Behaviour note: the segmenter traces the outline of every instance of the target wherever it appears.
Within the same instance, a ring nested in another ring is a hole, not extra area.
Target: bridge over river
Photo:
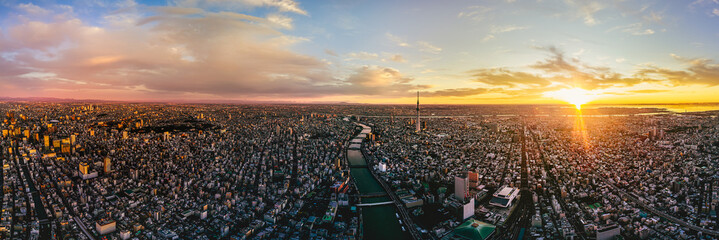
[[[362,203],[357,205],[361,208],[362,217],[363,239],[412,239],[408,233],[403,231],[398,219],[396,218],[397,210],[393,204],[394,202],[388,196],[385,190],[373,176],[361,151],[361,141],[355,141],[354,146],[347,149],[347,159],[350,165],[350,173],[355,184],[357,186]],[[371,132],[371,127],[360,124],[363,129],[359,135],[365,135]]]

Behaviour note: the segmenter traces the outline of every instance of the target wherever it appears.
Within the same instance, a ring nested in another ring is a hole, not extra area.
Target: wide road
[[[520,183],[520,198],[516,204],[518,204],[514,210],[514,211],[505,222],[507,223],[511,223],[507,228],[498,235],[493,238],[496,239],[520,239],[520,235],[521,229],[525,229],[524,239],[527,235],[526,232],[529,228],[531,223],[531,218],[534,212],[533,202],[531,198],[532,193],[529,189],[527,159],[528,156],[525,141],[525,135],[523,131],[520,137],[521,144]]]

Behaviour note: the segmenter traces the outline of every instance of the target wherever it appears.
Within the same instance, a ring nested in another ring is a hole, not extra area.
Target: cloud
[[[92,27],[86,26],[78,19],[67,19],[49,23],[38,21],[26,21],[18,25],[9,27],[6,42],[10,43],[14,43],[14,47],[20,48],[37,49],[35,50],[47,49],[51,47],[59,47],[61,43],[68,40],[78,38],[97,29]]]
[[[659,89],[645,89],[641,90],[634,90],[628,91],[632,93],[645,94],[649,94],[656,93],[667,92],[671,90]]]
[[[176,6],[208,9],[228,11],[229,10],[245,10],[260,7],[271,7],[276,9],[281,12],[290,12],[298,14],[309,15],[305,10],[301,9],[298,3],[292,0],[179,0],[174,2]]]
[[[42,16],[42,15],[46,15],[50,13],[51,12],[31,3],[26,3],[28,4],[20,4],[16,7],[31,15]]]
[[[481,21],[487,18],[487,14],[493,9],[485,6],[474,5],[476,6],[470,6],[458,13],[457,17],[459,18],[470,19],[474,21]]]
[[[595,19],[594,14],[603,8],[602,7],[598,2],[592,2],[589,4],[585,5],[581,7],[581,11],[584,15],[584,23],[587,25],[594,25],[599,23],[599,21]]]
[[[408,47],[411,45],[408,43],[403,39],[397,36],[393,35],[389,33],[386,33],[387,38],[391,41],[395,43],[397,45],[403,47]]]
[[[568,85],[574,87],[580,87],[588,90],[619,85],[625,86],[629,86],[637,84],[643,80],[634,77],[630,77],[611,71],[609,67],[594,66],[584,63],[577,58],[570,59],[566,59],[562,51],[553,46],[547,47],[538,47],[538,49],[548,52],[551,55],[546,59],[539,61],[529,66],[534,69],[543,71],[552,82],[556,82]]]
[[[456,88],[454,89],[447,89],[439,90],[431,92],[422,93],[423,96],[430,97],[464,97],[478,95],[487,93],[491,92],[491,89],[483,88]]]
[[[357,60],[355,59],[364,60],[373,60],[378,58],[380,56],[376,53],[362,52],[352,52],[348,54],[347,55],[348,59],[346,60]]]
[[[471,79],[477,82],[483,83],[493,87],[500,87],[504,89],[501,93],[512,95],[518,95],[539,94],[546,91],[557,90],[563,88],[582,88],[587,90],[600,89],[612,87],[626,87],[635,85],[644,82],[661,82],[664,80],[658,79],[648,78],[640,76],[627,76],[614,72],[609,67],[593,66],[585,63],[577,58],[567,59],[564,53],[552,45],[547,47],[534,47],[537,49],[549,53],[548,57],[527,66],[530,70],[539,70],[541,74],[532,73],[525,71],[518,71],[507,68],[485,68],[475,69],[467,72]]]
[[[573,12],[579,17],[583,18],[583,22],[588,26],[592,26],[600,23],[600,21],[596,19],[595,14],[606,7],[597,1],[583,0],[566,0],[565,2],[570,6],[574,8]]]
[[[435,54],[439,54],[442,50],[442,48],[435,46],[432,44],[428,42],[424,41],[418,41],[413,44],[408,43],[408,42],[401,38],[397,36],[387,33],[386,35],[389,40],[394,43],[398,46],[405,47],[410,47],[418,49],[420,51]]]
[[[493,39],[499,34],[510,32],[514,31],[527,29],[529,27],[510,25],[502,26],[498,26],[494,25],[490,27],[490,34],[487,34],[482,40],[482,42],[486,42]]]
[[[689,6],[690,8],[694,8],[697,5],[701,5],[712,4],[719,4],[719,0],[694,0]]]
[[[533,68],[542,70],[546,72],[552,73],[559,72],[577,72],[577,67],[567,61],[566,60],[562,51],[553,46],[549,46],[547,47],[536,47],[538,49],[546,51],[550,53],[550,58],[546,59],[543,61],[539,61],[530,66]]]
[[[469,71],[470,74],[474,81],[480,82],[495,86],[501,86],[514,87],[518,85],[522,85],[545,86],[551,84],[551,82],[543,77],[523,72],[512,71],[504,68],[487,68],[483,69],[477,69]]]
[[[504,26],[500,26],[493,25],[490,29],[491,33],[504,33],[514,31],[527,29],[529,27],[522,26],[508,25]]]
[[[440,53],[442,50],[442,48],[435,46],[427,42],[423,41],[418,41],[416,44],[418,47],[420,51],[436,54]]]
[[[338,57],[339,55],[334,51],[329,49],[325,49],[325,51],[324,52],[329,55],[331,56]]]
[[[719,64],[717,64],[712,60],[704,58],[686,58],[673,54],[669,55],[687,67],[685,70],[675,70],[653,66],[648,66],[640,69],[637,75],[646,78],[652,78],[666,81],[676,85],[698,84],[702,85],[713,86],[719,85]]]
[[[266,18],[269,22],[281,28],[288,29],[293,29],[293,19],[289,17],[278,14],[268,14]]]
[[[580,49],[576,52],[572,53],[572,55],[576,57],[580,56],[586,52],[587,51],[583,48]]]
[[[201,14],[205,12],[204,10],[200,8],[190,7],[182,7],[169,6],[165,7],[159,7],[152,9],[159,13],[169,15],[180,15],[178,16],[186,15]],[[128,12],[131,10],[137,10],[137,8],[130,8],[120,12]],[[117,15],[118,13],[114,14],[112,14],[107,17],[109,17]]]
[[[523,71],[516,71],[505,68],[484,68],[468,71],[470,78],[475,81],[489,85],[493,93],[500,93],[515,96],[539,96],[544,92],[568,88],[579,88],[591,91],[613,88],[631,87],[641,83],[669,86],[695,85],[714,86],[719,85],[719,65],[712,60],[704,58],[687,58],[673,54],[669,55],[687,68],[677,70],[648,65],[639,66],[631,75],[620,74],[607,67],[589,65],[576,58],[567,59],[562,51],[553,46],[535,48],[549,53],[548,57],[528,66],[531,70],[539,70],[543,74],[535,74]],[[670,90],[627,90],[628,93],[656,93]],[[622,57],[616,61],[625,61]]]
[[[189,7],[154,7],[134,6],[103,17],[119,20],[103,26],[94,26],[64,14],[56,14],[51,21],[42,21],[28,15],[0,34],[0,87],[16,95],[61,94],[86,98],[122,99],[131,98],[139,99],[156,98],[165,99],[193,97],[225,98],[263,97],[268,98],[313,97],[347,95],[374,95],[397,96],[430,87],[413,83],[414,79],[393,68],[372,66],[358,68],[345,78],[335,78],[326,61],[291,51],[292,46],[309,39],[281,33],[280,29],[287,29],[292,22],[283,15],[270,13],[265,18],[231,12],[217,12]],[[353,58],[380,59],[379,53],[355,52],[346,55]],[[440,48],[421,41],[411,46],[423,51],[438,52]],[[407,61],[399,54],[382,53],[382,59],[397,62]],[[328,55],[339,56],[336,52],[326,49]],[[112,16],[123,14],[122,18]]]
[[[485,36],[482,40],[482,42],[486,42],[495,38],[495,36],[491,34],[489,34]]]
[[[659,13],[652,11],[649,14],[644,16],[643,19],[649,22],[655,22],[653,23],[663,24],[663,21],[664,17],[663,13]]]
[[[634,35],[651,35],[655,33],[655,31],[649,28],[644,28],[643,23],[639,22],[631,24],[622,26],[617,26],[606,31],[609,32],[619,30]]]
[[[65,91],[79,91],[86,89],[130,90],[135,89],[156,93],[175,94],[197,94],[230,97],[254,95],[314,95],[333,94],[343,82],[332,77],[325,63],[318,59],[289,51],[290,46],[308,39],[282,34],[267,19],[235,13],[199,11],[187,8],[160,8],[147,8],[143,15],[148,17],[133,20],[136,24],[129,25],[91,26],[78,19],[57,17],[51,22],[36,21],[29,17],[8,29],[6,35],[0,35],[4,47],[1,51],[14,53],[12,61],[2,58],[0,64],[2,85],[29,92],[39,89],[61,89]],[[40,72],[46,75],[25,75],[33,72]]]
[[[400,73],[398,70],[391,68],[375,66],[365,66],[358,69],[346,80],[347,86],[343,86],[343,91],[348,94],[373,95],[398,96],[405,95],[410,92],[416,90],[426,89],[430,87],[426,85],[412,85],[413,78],[407,77]]]
[[[719,9],[715,8],[714,8],[712,12],[715,16],[719,16]]]
[[[383,61],[387,60],[395,62],[403,63],[406,62],[406,58],[405,60],[402,55],[398,54],[386,54],[384,55],[388,55]]]

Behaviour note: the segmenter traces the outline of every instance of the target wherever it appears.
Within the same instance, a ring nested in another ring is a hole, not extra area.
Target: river
[[[365,239],[410,239],[409,234],[401,230],[401,226],[396,216],[396,210],[394,205],[379,205],[381,206],[362,207],[362,215],[364,227],[363,235]],[[360,150],[349,149],[347,153],[348,160],[352,166],[350,172],[358,189],[361,194],[383,192],[384,190],[377,180],[370,173],[365,159]],[[363,203],[369,203],[391,201],[389,197],[385,196],[384,197],[366,198],[361,199]],[[364,132],[371,129],[370,127],[363,125]]]

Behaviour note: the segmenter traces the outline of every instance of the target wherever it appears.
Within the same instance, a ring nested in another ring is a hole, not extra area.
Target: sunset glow
[[[3,216],[0,220],[0,239],[146,239],[150,238],[217,239],[382,239],[405,240],[438,239],[719,239],[719,227],[715,213],[719,166],[719,0],[404,0],[398,1],[360,0],[0,0],[0,155]]]
[[[560,100],[564,101],[575,106],[579,111],[582,105],[587,103],[595,99],[596,95],[589,91],[579,88],[571,88],[569,89],[563,89],[555,91],[547,92],[545,94],[546,96]]]
[[[718,43],[719,5],[718,1],[534,1],[438,2],[422,0],[359,4],[352,1],[250,0],[176,1],[141,0],[84,2],[0,0],[0,90],[0,97],[22,98],[36,97],[141,101],[345,103],[408,103],[419,90],[427,104],[551,104],[561,100],[579,107],[586,103],[719,102],[719,65],[717,61]]]

